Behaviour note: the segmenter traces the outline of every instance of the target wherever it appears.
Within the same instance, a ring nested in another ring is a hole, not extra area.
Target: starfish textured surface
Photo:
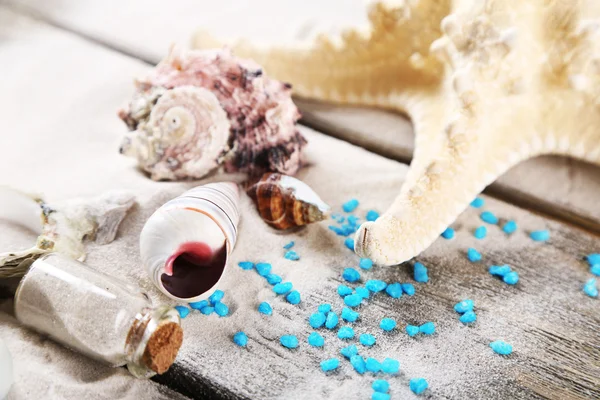
[[[337,37],[322,36],[311,46],[265,49],[242,42],[231,45],[239,56],[253,58],[264,66],[270,75],[293,83],[297,95],[346,104],[371,105],[394,109],[408,114],[413,122],[416,134],[414,155],[407,178],[391,207],[376,221],[364,223],[356,234],[355,251],[362,257],[369,257],[378,264],[391,265],[411,259],[429,246],[487,185],[520,161],[543,154],[561,154],[600,164],[600,3],[589,0],[532,0],[516,2],[505,0],[407,0],[371,3],[369,14],[371,26],[366,30],[350,30]],[[213,46],[218,42],[201,33],[195,36],[196,47]]]

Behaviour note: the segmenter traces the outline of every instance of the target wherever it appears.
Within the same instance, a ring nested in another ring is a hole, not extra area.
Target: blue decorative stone
[[[518,272],[512,271],[510,272],[509,272],[503,276],[503,281],[508,284],[511,285],[515,285],[519,280]]]
[[[361,334],[359,338],[360,343],[365,346],[369,347],[374,345],[376,343],[376,339],[373,335],[369,334]]]
[[[389,331],[388,332],[392,330],[396,327],[397,324],[395,320],[390,318],[383,318],[380,323],[380,328],[385,331]]]
[[[287,282],[283,283],[279,283],[272,287],[273,291],[277,294],[283,294],[287,293],[292,290],[293,286],[294,285],[290,282]]]
[[[484,204],[485,202],[483,198],[477,197],[470,203],[471,206],[475,208],[481,208]]]
[[[286,301],[291,304],[296,305],[300,303],[301,301],[301,297],[300,293],[296,290],[292,291],[286,296]]]
[[[206,300],[200,300],[202,301],[192,302],[194,303],[189,303],[189,306],[193,309],[200,310],[209,305],[209,302]]]
[[[214,311],[214,307],[208,306],[204,306],[200,311],[201,313],[205,315],[209,315],[213,313]]]
[[[339,285],[337,289],[338,294],[343,297],[344,297],[353,293],[353,290],[349,287],[345,285]]]
[[[218,302],[214,304],[214,307],[215,313],[221,317],[224,317],[228,315],[229,314],[229,310],[228,306],[221,302]]]
[[[586,259],[590,266],[597,264],[600,264],[600,253],[592,253],[588,255],[587,254]]]
[[[548,230],[542,230],[538,231],[534,231],[530,233],[530,238],[535,241],[544,242],[549,240],[550,236],[550,234]]]
[[[400,366],[400,365],[399,361],[389,358],[387,358],[381,363],[382,367],[382,371],[385,373],[391,374],[395,374],[399,372]]]
[[[358,349],[356,345],[349,345],[349,346],[342,348],[340,351],[341,354],[348,359],[351,359],[351,357],[358,354]]]
[[[255,266],[256,269],[259,275],[264,277],[268,275],[270,272],[272,267],[270,263],[257,263]]]
[[[387,283],[383,281],[379,280],[368,280],[365,285],[368,290],[375,293],[379,292],[383,290],[387,287]]]
[[[344,229],[341,228],[333,225],[331,225],[327,227],[338,235],[341,236],[346,236]]]
[[[345,246],[349,249],[353,251],[354,251],[354,239],[350,238],[346,238],[344,242]]]
[[[372,395],[371,400],[390,400],[390,395],[386,393],[376,392],[375,391]]]
[[[385,380],[379,379],[374,381],[372,385],[372,389],[377,392],[383,393],[387,393],[389,390],[389,383]]]
[[[505,265],[499,266],[492,265],[489,269],[489,273],[492,275],[503,277],[510,272],[511,272],[511,268],[509,265]]]
[[[377,373],[377,372],[381,371],[381,363],[375,359],[373,358],[367,358],[365,363],[366,365],[366,370],[373,373]]]
[[[334,329],[338,324],[339,319],[337,315],[333,312],[329,312],[326,317],[325,327],[328,329]]]
[[[359,218],[358,217],[354,215],[351,215],[347,217],[347,221],[349,225],[353,226],[357,226],[359,222]]]
[[[238,265],[239,267],[245,270],[250,270],[254,268],[254,263],[247,261],[241,261],[243,262],[239,262]]]
[[[455,304],[454,309],[456,312],[462,314],[469,311],[472,311],[474,307],[474,303],[473,300],[467,299],[462,301]]]
[[[502,355],[510,355],[512,352],[512,346],[509,344],[505,342],[501,341],[495,341],[490,343],[490,346],[495,353]]]
[[[339,364],[339,360],[335,358],[331,358],[333,359],[328,359],[321,362],[320,366],[323,372],[326,372],[334,370],[338,368]]]
[[[444,238],[448,240],[452,239],[454,237],[455,233],[454,229],[449,227],[440,235]]]
[[[415,288],[413,284],[409,283],[402,283],[401,285],[403,293],[409,296],[413,296],[415,293]]]
[[[424,283],[428,282],[428,271],[426,267],[422,264],[418,262],[417,261],[414,265],[414,280],[417,282]]]
[[[423,324],[419,327],[419,331],[424,334],[427,335],[431,335],[435,333],[435,326],[433,322],[428,322],[424,324]]]
[[[297,337],[293,335],[283,335],[280,339],[280,341],[281,345],[285,347],[291,349],[293,349],[297,348],[299,343]]]
[[[359,315],[359,313],[352,310],[346,307],[345,306],[342,310],[341,315],[342,319],[348,322],[354,322],[358,319]]]
[[[513,220],[509,220],[503,225],[502,229],[506,234],[510,234],[514,233],[517,229],[517,225],[515,221]]]
[[[385,288],[387,294],[391,297],[396,299],[401,297],[403,292],[402,287],[400,283],[393,283],[388,285],[387,284],[386,290]]]
[[[295,242],[293,241],[291,241],[282,247],[287,250],[288,250],[292,248],[295,244]]]
[[[323,313],[326,314],[331,310],[331,305],[326,303],[325,303],[318,306],[318,311]]]
[[[347,281],[352,283],[356,282],[361,279],[360,278],[360,273],[356,270],[353,268],[345,268],[343,272],[342,277]]]
[[[349,212],[353,212],[358,206],[359,205],[359,201],[356,199],[351,199],[343,204],[342,207],[343,211],[349,213]]]
[[[476,314],[472,311],[467,311],[459,318],[460,322],[466,325],[467,324],[475,322],[477,318],[476,319]]]
[[[366,214],[366,220],[369,221],[374,221],[378,219],[380,215],[377,211],[373,210],[369,210]]]
[[[419,327],[417,326],[411,325],[407,325],[405,329],[407,334],[411,337],[412,337],[416,336],[419,332]]]
[[[477,228],[476,228],[474,232],[474,237],[478,239],[482,239],[486,237],[487,233],[487,229],[485,226],[481,226]]]
[[[496,224],[498,223],[498,219],[492,212],[488,211],[485,211],[480,214],[480,216],[481,220],[487,223],[492,224]]]
[[[355,335],[354,331],[352,328],[348,326],[344,326],[339,329],[337,335],[339,339],[353,339]]]
[[[600,276],[600,264],[595,264],[590,267],[590,271],[593,275]]]
[[[345,297],[344,298],[344,302],[347,306],[352,307],[356,307],[360,305],[363,299],[359,294],[353,294]]]
[[[584,285],[583,290],[586,295],[593,298],[597,298],[599,294],[598,287],[597,289],[596,283],[596,279],[594,278],[589,278]]]
[[[222,300],[224,296],[224,292],[221,290],[217,290],[209,297],[209,301],[211,305],[214,305]]]
[[[178,312],[180,316],[180,318],[186,318],[190,311],[191,310],[187,307],[179,305],[178,305],[174,307]]]
[[[370,270],[371,269],[373,265],[373,261],[368,258],[361,258],[359,262],[359,267],[362,269],[366,270]]]
[[[241,331],[234,334],[233,338],[233,342],[239,346],[241,347],[245,347],[247,345],[248,339],[247,335],[243,332]]]
[[[467,255],[468,259],[472,262],[477,262],[481,260],[482,259],[482,255],[475,249],[473,248],[469,248],[467,251]]]
[[[366,364],[364,359],[359,355],[353,355],[350,359],[351,364],[355,370],[357,372],[360,374],[364,374],[366,371]]]
[[[368,299],[370,295],[370,291],[367,288],[363,287],[356,287],[355,290],[356,293],[364,299]]]
[[[309,318],[309,323],[312,328],[317,329],[321,327],[325,324],[326,320],[326,316],[323,312],[319,312],[312,314]]]
[[[312,332],[309,336],[307,340],[309,344],[310,345],[314,347],[323,347],[324,345],[324,338],[320,334],[316,332]]]
[[[269,274],[265,277],[267,281],[267,282],[272,285],[275,285],[282,282],[282,278],[278,275],[274,274]]]
[[[294,250],[290,250],[285,253],[284,258],[285,258],[292,261],[296,261],[300,259],[300,256]]]
[[[270,304],[266,302],[261,302],[258,307],[258,311],[262,314],[267,315],[272,315],[272,308]]]
[[[409,384],[410,390],[417,395],[418,395],[424,392],[428,387],[428,382],[423,378],[412,378],[414,379],[410,379]]]

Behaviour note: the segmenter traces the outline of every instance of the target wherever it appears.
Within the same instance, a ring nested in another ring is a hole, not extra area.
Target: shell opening
[[[215,251],[205,243],[199,242],[189,242],[181,245],[177,251],[166,261],[161,278],[162,285],[170,294],[178,298],[187,299],[195,297],[207,292],[218,282],[224,271],[226,263],[227,253],[225,242],[219,249]]]

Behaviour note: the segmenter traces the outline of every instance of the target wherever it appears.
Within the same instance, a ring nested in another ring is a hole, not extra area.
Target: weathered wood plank
[[[256,41],[289,43],[295,40],[305,39],[324,27],[327,31],[339,26],[349,26],[365,23],[364,3],[360,1],[303,2],[295,4],[265,0],[250,2],[236,2],[231,0],[203,6],[192,0],[165,3],[160,1],[136,1],[109,5],[105,3],[82,6],[71,0],[51,2],[36,0],[9,0],[21,7],[59,25],[83,34],[145,60],[154,63],[164,57],[167,48],[172,42],[186,44],[195,28],[203,27],[221,37],[249,37]],[[525,162],[510,170],[489,188],[488,192],[503,199],[577,224],[600,233],[600,208],[595,203],[600,194],[600,167],[560,157],[543,157]],[[409,163],[414,145],[411,126],[405,118],[396,114],[378,110],[333,106],[298,99],[298,103],[304,115],[304,123],[322,132],[351,142],[381,155]]]
[[[600,239],[591,235],[488,197],[486,208],[518,222],[521,230],[508,238],[495,226],[484,241],[473,239],[471,231],[481,224],[474,209],[467,210],[455,224],[457,239],[439,240],[418,259],[429,267],[431,282],[417,286],[417,295],[394,300],[379,293],[360,308],[361,317],[355,326],[357,333],[374,333],[379,341],[372,349],[359,348],[364,357],[396,357],[402,362],[401,375],[389,378],[394,398],[412,398],[407,380],[421,375],[430,381],[429,398],[468,398],[579,399],[600,397],[600,349],[598,301],[584,296],[579,286],[590,276],[581,256],[600,249]],[[358,258],[342,245],[342,239],[321,224],[287,235],[270,230],[259,219],[248,198],[243,197],[239,240],[222,285],[231,314],[227,319],[193,313],[184,322],[185,342],[175,367],[158,381],[196,398],[369,398],[372,376],[358,376],[344,360],[339,371],[326,376],[317,368],[321,359],[337,356],[342,343],[331,330],[322,332],[327,344],[323,349],[309,348],[305,342],[310,330],[305,320],[321,302],[330,302],[338,312],[343,304],[335,290],[344,267],[356,266]],[[0,159],[0,170],[11,170],[6,183],[43,191],[51,198],[63,198],[111,189],[135,190],[139,205],[123,224],[118,239],[112,244],[91,249],[87,263],[140,285],[158,302],[165,301],[146,278],[139,264],[137,238],[144,221],[161,203],[195,183],[157,183],[136,172],[132,163],[117,154],[117,138],[124,130],[112,111],[129,97],[131,77],[149,67],[54,29],[29,21],[11,36],[4,34],[0,62],[12,66],[3,78],[0,100],[3,109],[14,103],[14,93],[35,92],[38,96],[24,108],[13,106],[3,119],[12,137],[0,136],[0,147],[15,149]],[[335,139],[304,129],[310,142],[307,153],[312,164],[299,175],[336,208],[353,195],[361,200],[360,217],[370,208],[382,210],[392,201],[406,171],[406,166]],[[272,261],[274,272],[293,283],[303,296],[302,304],[293,306],[274,296],[266,282],[253,272],[236,268],[238,260]],[[363,272],[363,280],[412,281],[409,264]],[[513,288],[489,276],[485,265],[509,262],[521,275],[521,282]],[[466,297],[475,299],[478,321],[473,327],[461,326],[451,306]],[[434,320],[439,331],[432,337],[409,338],[402,332],[406,324],[418,324]],[[493,354],[487,344],[498,338],[512,343],[516,352],[508,358]],[[529,230],[549,228],[553,235],[549,244],[534,243],[526,237]],[[297,334],[301,341],[300,349],[288,351],[277,343],[282,334]],[[295,239],[300,262],[284,261],[282,245]],[[241,328],[247,332],[251,340],[246,350],[234,346],[230,337]],[[394,317],[400,324],[396,331],[385,335],[377,327],[382,317]],[[482,264],[470,264],[463,254],[470,245],[478,248],[485,257]],[[255,310],[260,301],[272,302],[275,312],[271,318],[259,315]],[[95,368],[105,377],[111,372],[72,354],[81,369]],[[47,349],[29,337],[31,349],[51,355],[56,346]],[[4,316],[2,329],[17,329],[14,320]],[[34,74],[24,74],[28,65],[45,66]],[[69,77],[76,85],[67,84],[56,76]],[[24,152],[37,156],[21,160]]]

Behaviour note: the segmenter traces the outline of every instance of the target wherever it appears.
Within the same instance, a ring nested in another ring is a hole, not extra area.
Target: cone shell
[[[140,251],[142,261],[152,281],[166,295],[174,299],[190,302],[205,298],[217,284],[223,274],[227,258],[235,245],[237,237],[237,226],[240,218],[239,205],[239,191],[237,185],[231,182],[220,182],[197,187],[164,204],[148,219],[140,235]]]
[[[250,186],[247,190],[248,195],[253,199],[258,209],[259,214],[266,223],[277,229],[283,230],[323,220],[327,218],[330,208],[310,187],[303,182],[293,177],[277,173],[265,173],[259,181]]]

